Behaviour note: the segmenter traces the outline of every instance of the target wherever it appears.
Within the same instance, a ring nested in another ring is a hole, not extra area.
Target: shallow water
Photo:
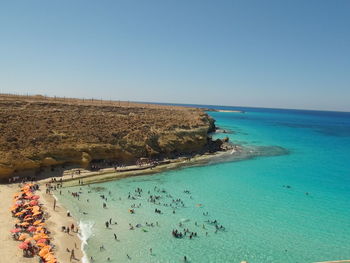
[[[276,156],[261,157],[237,162],[229,162],[182,169],[154,175],[130,178],[83,187],[79,202],[67,192],[79,191],[79,187],[65,188],[59,199],[82,223],[85,237],[88,238],[88,225],[92,225],[92,234],[89,238],[85,247],[88,257],[93,256],[96,262],[105,262],[108,257],[114,262],[182,262],[185,254],[190,262],[238,262],[245,260],[251,262],[309,262],[342,259],[350,259],[350,113],[344,113],[255,109],[245,109],[246,114],[210,112],[219,127],[233,131],[229,134],[217,134],[218,137],[229,136],[231,140],[246,146],[278,146],[288,150],[287,154]],[[147,201],[147,191],[161,196],[160,203],[171,203],[172,198],[165,197],[168,193],[183,200],[186,207],[175,209],[161,205],[157,206]],[[172,229],[185,228],[197,233],[199,237],[178,239],[171,236]],[[214,225],[206,223],[207,219],[216,220],[225,227],[225,231],[219,230],[216,234]],[[143,195],[135,200],[128,199],[128,193],[134,194],[137,187],[143,188]],[[142,205],[135,209],[135,215],[128,212],[133,203]],[[118,223],[106,229],[105,224],[110,218]],[[100,195],[107,196],[107,210],[102,207],[103,201]],[[150,227],[145,226],[145,222],[158,222],[159,226]],[[142,227],[129,230],[129,222],[133,225],[140,223]],[[154,186],[165,189],[166,193],[154,192]],[[155,208],[160,209],[164,214],[154,213]],[[184,227],[180,228],[179,223],[184,221]],[[113,240],[115,233],[120,241]],[[272,151],[277,147],[265,148]],[[183,193],[186,188],[191,194]],[[98,249],[103,244],[105,250]],[[208,212],[208,217],[202,214]]]

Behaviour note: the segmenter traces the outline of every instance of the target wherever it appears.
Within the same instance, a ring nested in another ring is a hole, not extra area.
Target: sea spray
[[[81,221],[80,219],[79,224],[80,233],[78,235],[82,242],[81,245],[81,249],[83,253],[82,263],[89,263],[89,260],[87,255],[85,251],[85,247],[87,244],[88,239],[92,236],[93,232],[93,227],[95,223],[92,221]]]

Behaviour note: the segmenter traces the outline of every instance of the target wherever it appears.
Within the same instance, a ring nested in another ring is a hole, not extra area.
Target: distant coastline
[[[245,113],[245,111],[241,110],[230,110],[216,109],[208,108],[210,109],[205,109],[205,111],[212,112],[219,112],[234,113]]]

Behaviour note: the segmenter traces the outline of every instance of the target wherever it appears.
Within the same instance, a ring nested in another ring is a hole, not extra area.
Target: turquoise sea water
[[[187,168],[155,175],[130,178],[90,186],[65,188],[59,199],[81,223],[83,238],[88,240],[85,249],[89,259],[92,255],[96,262],[107,262],[108,256],[112,262],[182,262],[185,255],[190,262],[240,262],[245,259],[251,263],[276,262],[309,262],[344,259],[350,259],[350,113],[321,112],[259,109],[248,108],[245,114],[210,112],[219,127],[233,132],[229,134],[216,134],[215,136],[229,136],[232,141],[247,146],[279,146],[289,150],[286,155],[263,157],[236,162],[217,163],[206,166]],[[175,229],[181,230],[186,227],[192,232],[197,232],[198,237],[177,239],[172,236],[171,231]],[[147,201],[148,191],[153,195],[161,195],[161,205],[155,205]],[[178,198],[184,201],[185,207],[174,209],[165,205]],[[215,226],[205,221],[215,219],[225,227],[225,231],[220,230],[215,233]],[[133,197],[137,187],[144,189],[142,195],[134,200],[127,199],[129,191]],[[68,192],[81,191],[80,201],[71,196]],[[127,213],[133,204],[141,204],[141,208],[135,208],[135,214]],[[110,218],[118,223],[106,229],[105,224]],[[129,222],[133,225],[140,224],[143,226],[129,231]],[[145,222],[158,222],[159,226],[146,226]],[[154,213],[155,208],[160,209],[162,214]],[[107,210],[102,207],[103,201],[107,203]],[[99,195],[105,195],[108,200],[104,201]],[[113,240],[115,233],[120,241]],[[165,193],[157,190],[164,189]],[[102,244],[105,249],[100,250]],[[190,194],[183,192],[189,190]],[[179,227],[181,221],[183,226]]]

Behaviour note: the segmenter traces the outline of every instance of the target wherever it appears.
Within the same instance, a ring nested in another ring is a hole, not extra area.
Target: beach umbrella
[[[41,245],[46,246],[46,243],[47,239],[43,238],[42,238],[37,241],[35,242],[38,244],[43,244]]]
[[[16,216],[19,216],[25,213],[26,212],[20,211],[22,212],[18,212],[14,215]]]
[[[24,222],[19,225],[21,226],[28,226],[30,224],[28,222]]]
[[[36,231],[36,227],[32,226],[29,226],[27,230],[30,232],[35,232]]]
[[[46,245],[46,243],[37,243],[36,245],[39,247],[45,247]]]
[[[25,233],[23,233],[19,236],[18,240],[24,240],[29,237],[29,235]]]
[[[35,195],[34,195],[30,198],[33,200],[38,200],[40,197],[41,196]]]
[[[29,202],[29,205],[34,206],[38,204],[38,201],[37,200],[33,200]]]
[[[50,251],[44,248],[40,250],[38,254],[39,256],[44,258],[49,252]]]
[[[36,227],[36,232],[38,233],[42,233],[40,232],[44,233],[46,229],[44,227],[38,226],[40,227]]]
[[[50,253],[51,247],[50,246],[46,246],[42,248],[39,252],[39,256],[44,257],[45,259],[45,255],[49,253]]]
[[[17,233],[23,231],[19,228],[16,228],[9,231],[12,233]]]
[[[50,252],[45,253],[43,257],[44,258],[46,262],[50,260],[53,260],[55,258],[53,254],[49,251]]]
[[[24,219],[24,221],[30,221],[34,219],[31,217],[27,217],[29,218]]]
[[[34,240],[47,239],[49,238],[46,234],[42,233],[38,233],[40,234],[37,234],[33,236]]]
[[[41,212],[37,212],[33,213],[33,216],[41,215],[43,213]]]
[[[22,242],[19,246],[20,249],[28,249],[28,244],[26,242]]]
[[[37,220],[32,224],[34,225],[38,225],[43,222],[41,220]]]

